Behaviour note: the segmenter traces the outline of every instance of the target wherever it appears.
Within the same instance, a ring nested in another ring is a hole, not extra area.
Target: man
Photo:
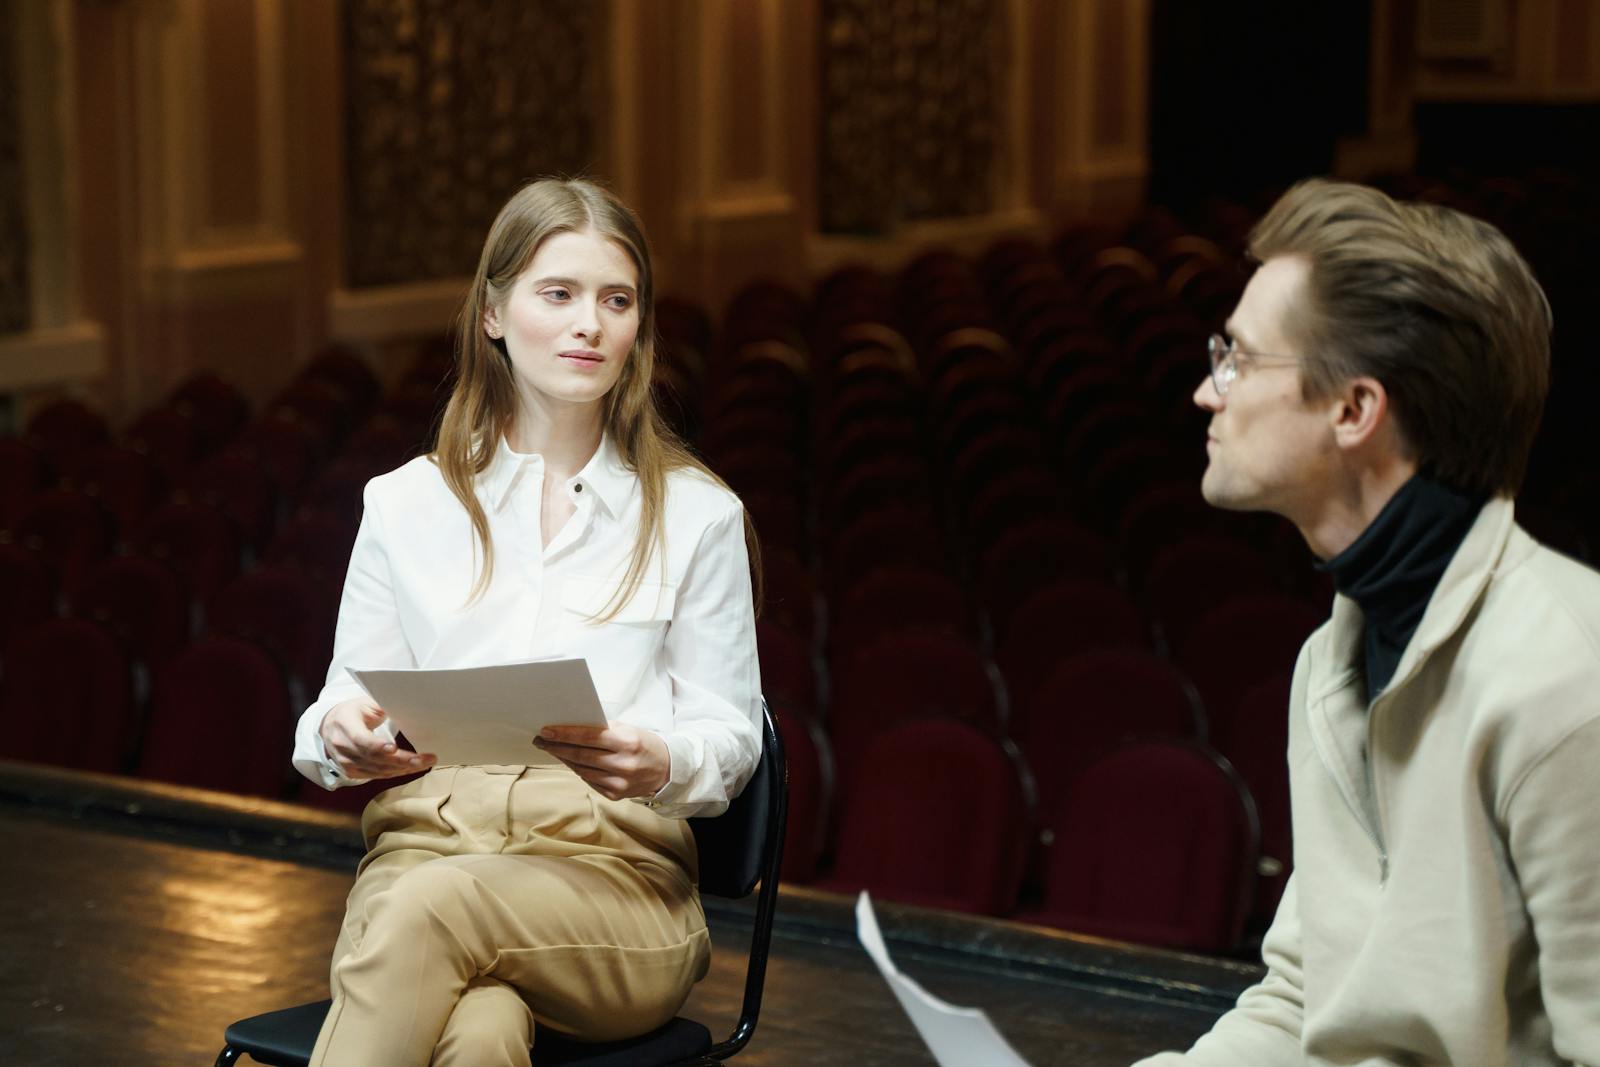
[[[1296,524],[1338,589],[1330,620],[1307,640],[1296,666],[1288,714],[1295,870],[1262,948],[1269,973],[1186,1054],[1155,1055],[1144,1066],[1437,1065],[1476,1067],[1600,1064],[1600,575],[1536,544],[1513,522],[1513,507],[1547,391],[1550,308],[1527,266],[1498,229],[1445,207],[1397,203],[1371,188],[1311,180],[1290,190],[1251,233],[1250,252],[1260,264],[1211,354],[1213,371],[1194,398],[1211,416],[1203,494],[1216,507],[1277,512]]]

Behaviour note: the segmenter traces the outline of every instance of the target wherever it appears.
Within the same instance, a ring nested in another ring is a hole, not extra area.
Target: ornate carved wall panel
[[[19,86],[17,82],[17,66],[13,61],[17,46],[13,7],[0,2],[0,333],[20,332],[30,326],[29,245],[25,223],[24,182],[21,153]]]
[[[343,0],[343,21],[346,285],[360,287],[470,275],[488,227],[500,205],[524,180],[546,173],[593,173],[596,162],[596,121],[603,111],[608,51],[601,22],[602,4],[551,0]]]
[[[908,220],[979,214],[993,209],[1001,124],[1004,0],[820,0],[820,125],[818,145],[818,208],[823,232],[880,232]]]

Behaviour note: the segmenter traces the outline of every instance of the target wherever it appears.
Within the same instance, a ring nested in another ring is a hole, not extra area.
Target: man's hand
[[[613,800],[654,795],[668,782],[670,773],[670,755],[664,740],[652,731],[613,721],[605,727],[562,725],[544,727],[533,743],[563,762],[603,796]]]
[[[327,712],[321,725],[320,734],[329,758],[337,764],[342,774],[348,777],[365,779],[388,778],[419,772],[432,766],[436,760],[433,755],[412,752],[378,736],[372,731],[386,719],[385,713],[368,699],[356,698],[336,705]]]

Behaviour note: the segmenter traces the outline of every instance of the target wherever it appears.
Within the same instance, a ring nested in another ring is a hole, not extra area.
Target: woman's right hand
[[[428,769],[437,759],[431,754],[420,754],[400,747],[393,742],[377,735],[374,731],[386,718],[385,713],[367,698],[356,698],[339,703],[329,710],[322,721],[320,733],[327,754],[345,777],[364,779],[396,777]]]

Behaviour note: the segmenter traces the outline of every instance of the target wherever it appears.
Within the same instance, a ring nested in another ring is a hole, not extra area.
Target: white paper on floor
[[[951,1005],[928,993],[917,983],[899,972],[890,958],[867,893],[863,891],[859,896],[856,911],[858,938],[887,982],[915,1027],[941,1067],[1028,1067],[1028,1063],[1016,1053],[981,1010]]]

